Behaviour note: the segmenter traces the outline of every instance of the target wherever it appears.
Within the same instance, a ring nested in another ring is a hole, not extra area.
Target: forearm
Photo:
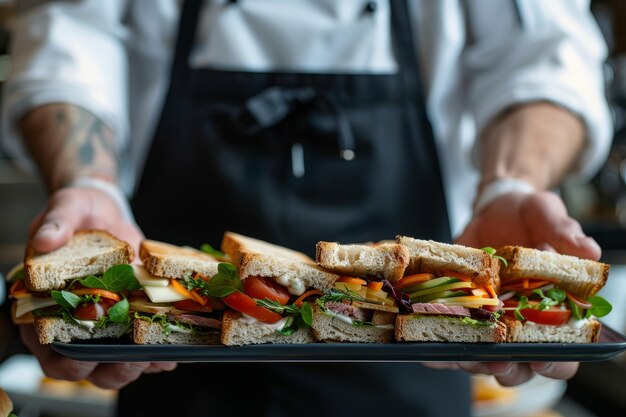
[[[539,189],[548,189],[556,186],[573,167],[585,144],[585,127],[581,120],[569,111],[548,103],[531,103],[513,108],[501,115],[487,128],[482,136],[481,181],[481,188],[494,180],[508,178],[524,180]]]
[[[35,109],[26,114],[19,122],[19,128],[25,144],[28,150],[38,167],[49,190],[54,191],[82,176],[91,176],[114,182],[117,180],[118,159],[115,139],[111,130],[105,124],[92,114],[81,108],[67,104],[60,103],[42,106]]]

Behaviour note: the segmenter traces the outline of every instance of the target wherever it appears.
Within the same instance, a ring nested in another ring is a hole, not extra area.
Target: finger
[[[490,369],[491,373],[502,386],[509,387],[521,384],[531,379],[534,375],[534,374],[529,365],[524,363],[510,363],[505,366],[504,364],[487,364],[487,367]]]
[[[452,370],[459,369],[459,365],[457,363],[449,362],[423,362],[422,364],[426,367],[433,369],[444,370]]]
[[[531,363],[530,366],[531,370],[539,374],[549,378],[555,379],[559,379],[564,380],[572,378],[576,373],[578,369],[579,364],[575,362],[561,362],[557,363],[551,362],[546,363]]]
[[[52,198],[49,211],[43,216],[40,226],[30,242],[34,249],[39,252],[48,252],[62,246],[68,242],[74,233],[80,226],[83,218],[82,214],[84,210],[81,205],[76,203],[77,200],[64,193],[59,193]]]
[[[40,345],[32,325],[20,325],[20,333],[22,340],[26,346],[38,360],[42,369],[46,375],[53,378],[73,381],[85,379],[96,367],[98,363],[77,361],[67,358],[55,352],[48,346]]]
[[[102,388],[113,389],[119,389],[131,382],[139,378],[144,371],[150,366],[150,363],[142,362],[137,362],[135,363],[99,364],[87,379],[96,385]]]
[[[28,239],[32,239],[34,235],[38,230],[39,229],[48,210],[48,206],[47,205],[44,209],[39,212],[30,224],[28,230]]]
[[[535,246],[536,249],[544,251],[553,252],[557,252],[554,247],[549,244],[544,242],[545,243],[540,243],[536,245]]]
[[[151,363],[149,367],[144,370],[143,374],[150,374],[159,373],[165,371],[170,371],[174,370],[177,366],[177,362],[160,362],[156,363]]]

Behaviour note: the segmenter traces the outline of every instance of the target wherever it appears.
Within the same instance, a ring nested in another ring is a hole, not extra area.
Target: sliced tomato
[[[403,278],[394,284],[395,289],[400,289],[405,288],[414,284],[415,284],[431,280],[431,279],[435,278],[435,275],[427,273],[416,274],[407,276]]]
[[[290,294],[286,287],[282,286],[272,279],[264,277],[251,276],[243,280],[244,292],[251,297],[256,299],[263,300],[266,298],[277,302],[283,305],[287,304],[290,298]]]
[[[190,299],[183,300],[173,303],[173,307],[182,310],[187,311],[204,312],[209,313],[213,311],[211,304],[207,303],[203,305],[195,301]]]
[[[534,309],[521,309],[520,312],[526,320],[539,324],[560,326],[568,322],[571,316],[571,310],[567,309],[561,309],[557,307],[553,307],[549,309],[542,311]],[[515,318],[514,310],[506,310],[505,315],[512,318]]]
[[[117,301],[111,299],[105,298],[101,298],[101,301],[97,303],[84,303],[80,305],[74,310],[73,315],[76,318],[80,320],[97,320],[101,317],[106,315],[108,311]]]
[[[342,276],[335,282],[340,282],[347,283],[363,285],[367,285],[367,282],[363,279],[355,277],[343,276]]]
[[[257,306],[255,301],[247,295],[239,291],[235,291],[234,293],[222,298],[225,304],[231,308],[256,319],[264,323],[272,324],[278,322],[282,317],[278,314],[266,308],[259,306]]]

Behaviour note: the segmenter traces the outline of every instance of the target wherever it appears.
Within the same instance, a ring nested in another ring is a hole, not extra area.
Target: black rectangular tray
[[[588,362],[609,360],[626,350],[626,337],[603,324],[599,343],[585,344],[541,343],[503,343],[499,344],[410,342],[383,344],[335,343],[249,345],[238,347],[231,347],[220,345],[136,345],[115,340],[66,343],[53,343],[52,348],[57,352],[74,360],[105,362],[152,362],[165,361],[188,362],[407,362],[444,361],[459,362],[463,361],[496,362],[506,361],[519,362],[559,362],[563,361]]]

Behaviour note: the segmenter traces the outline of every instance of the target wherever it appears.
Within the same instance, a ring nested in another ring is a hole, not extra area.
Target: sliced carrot
[[[366,281],[360,278],[354,277],[345,276],[341,276],[336,282],[352,283],[353,284],[366,285],[367,283]]]
[[[522,282],[523,286],[524,289],[528,289],[529,287],[529,281],[528,279],[524,279]]]
[[[427,273],[422,273],[406,276],[394,284],[395,289],[400,289],[405,288],[414,284],[415,284],[431,280],[431,279],[435,278],[435,275]]]
[[[208,301],[207,299],[203,299],[196,291],[189,291],[184,287],[175,279],[170,279],[171,283],[175,290],[185,297],[193,300],[197,302],[202,305],[205,305]]]
[[[101,297],[110,299],[116,301],[120,301],[121,299],[120,295],[116,293],[106,290],[98,288],[79,288],[81,289],[72,290],[71,292],[77,295],[91,295],[95,296],[99,295]]]
[[[210,281],[210,278],[209,278],[203,274],[199,273],[195,273],[194,276],[194,278],[201,278],[202,280],[207,282]]]
[[[371,282],[366,286],[371,289],[377,291],[378,291],[382,290],[383,286],[383,283],[381,282]]]
[[[555,283],[558,281],[557,280],[553,278],[541,277],[515,277],[517,278],[506,279],[505,285],[510,285],[517,284],[522,285],[524,280],[528,280],[530,284],[531,283],[539,281],[546,281],[551,283]]]
[[[497,298],[497,295],[495,291],[491,285],[488,285],[484,286],[485,289],[491,298]]]
[[[9,292],[10,296],[14,298],[25,295],[28,295],[28,290],[25,286],[23,280],[18,280],[13,283],[10,288]]]
[[[455,271],[449,270],[443,270],[442,273],[443,276],[447,276],[461,280],[461,281],[470,282],[472,281],[472,278],[468,276]]]
[[[314,295],[323,295],[322,291],[318,290],[309,290],[301,295],[294,303],[296,306],[300,307],[303,303],[305,299]]]

